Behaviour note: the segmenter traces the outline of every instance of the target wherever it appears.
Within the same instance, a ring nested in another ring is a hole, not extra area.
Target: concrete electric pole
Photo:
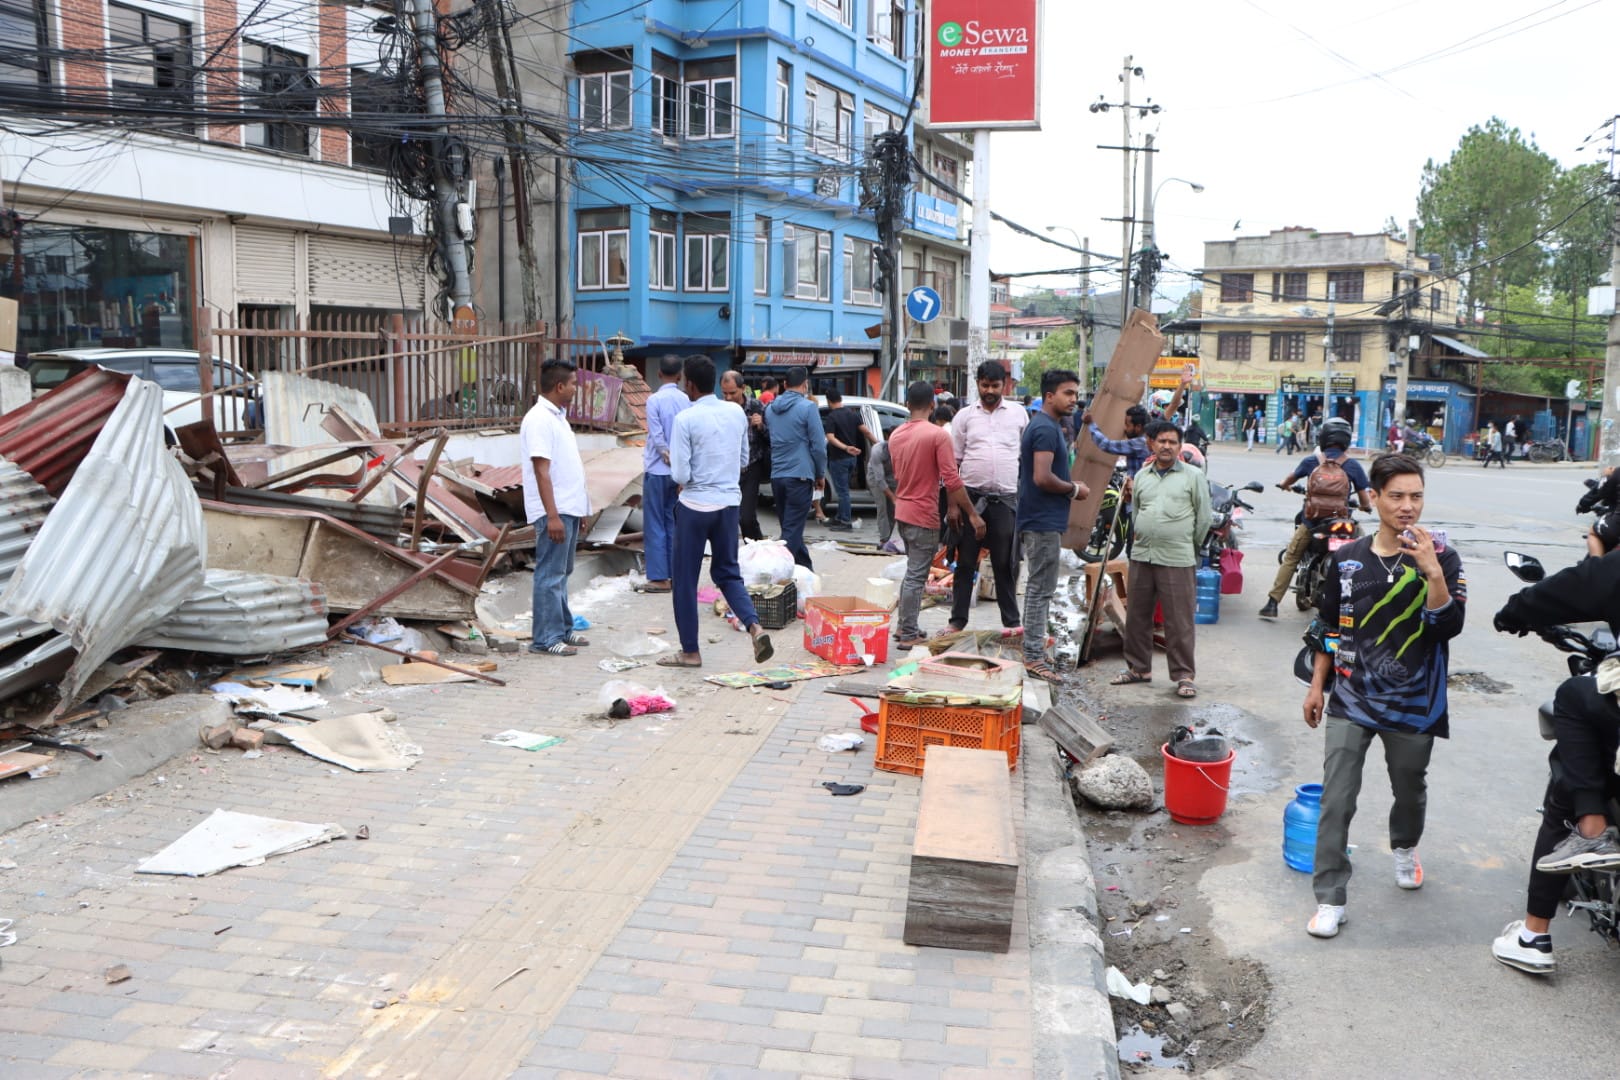
[[[1144,198],[1140,260],[1136,273],[1134,306],[1150,312],[1155,273],[1153,207],[1150,195],[1153,190],[1154,136],[1149,134],[1144,137],[1143,190]]]
[[[461,197],[459,177],[455,176],[450,159],[451,145],[437,37],[437,16],[432,0],[411,0],[410,8],[417,38],[422,81],[428,116],[433,120],[435,205],[441,250],[445,260],[453,318],[459,322],[473,319],[472,291],[463,215],[464,209],[470,226],[470,211]],[[463,162],[460,171],[464,176],[467,162]]]
[[[1403,427],[1405,423],[1412,341],[1416,333],[1414,317],[1417,306],[1417,292],[1415,266],[1415,250],[1417,243],[1417,219],[1409,219],[1406,246],[1404,284],[1407,290],[1404,300],[1405,318],[1397,348],[1396,390],[1393,411],[1393,422]]]
[[[1620,160],[1617,156],[1617,141],[1620,137],[1620,115],[1610,119],[1610,155],[1609,168],[1610,192],[1614,207],[1610,236],[1611,251],[1610,282],[1612,310],[1609,319],[1606,343],[1604,388],[1600,430],[1601,434],[1599,461],[1600,468],[1620,467]]]

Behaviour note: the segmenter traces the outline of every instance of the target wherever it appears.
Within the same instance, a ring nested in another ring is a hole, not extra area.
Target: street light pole
[[[1136,306],[1151,311],[1151,299],[1155,288],[1158,265],[1155,230],[1156,201],[1164,186],[1173,182],[1185,184],[1196,194],[1206,190],[1202,184],[1177,177],[1168,177],[1152,189],[1152,194],[1147,203],[1143,226],[1142,264],[1138,272]],[[1153,158],[1150,152],[1145,165],[1147,183],[1151,185]],[[1153,138],[1150,134],[1146,139],[1146,146],[1151,149]]]
[[[1046,232],[1066,231],[1075,238],[1076,243],[1082,252],[1082,266],[1078,273],[1080,291],[1076,322],[1076,341],[1078,353],[1077,367],[1081,397],[1085,397],[1089,391],[1088,331],[1086,317],[1089,310],[1089,277],[1091,256],[1089,238],[1083,238],[1070,226],[1046,226]]]

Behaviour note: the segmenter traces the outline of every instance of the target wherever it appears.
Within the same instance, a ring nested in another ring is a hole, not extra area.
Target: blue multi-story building
[[[902,0],[656,0],[633,6],[618,0],[574,0],[570,25],[574,179],[571,245],[575,326],[632,338],[631,359],[674,353],[709,353],[719,366],[762,377],[801,363],[812,368],[819,391],[833,385],[853,394],[874,390],[884,309],[874,216],[861,208],[862,175],[873,136],[904,126],[914,84],[916,13]]]

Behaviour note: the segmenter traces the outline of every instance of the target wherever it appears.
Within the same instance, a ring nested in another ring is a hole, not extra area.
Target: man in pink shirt
[[[889,435],[888,443],[895,476],[895,520],[907,553],[907,567],[899,594],[895,644],[905,649],[927,640],[918,626],[918,616],[931,565],[939,547],[938,492],[942,484],[948,495],[951,517],[967,520],[976,539],[985,536],[985,522],[973,508],[957,470],[951,438],[947,431],[930,423],[934,407],[934,389],[926,382],[912,383],[905,396],[911,418]]]
[[[1021,440],[1030,415],[1025,408],[1003,396],[1009,373],[999,361],[983,362],[976,371],[977,401],[962,407],[952,420],[951,431],[955,459],[969,500],[987,523],[982,541],[964,532],[960,539],[949,630],[966,629],[982,550],[988,549],[1001,621],[1005,629],[1022,625],[1016,589],[1019,563],[1017,516]]]

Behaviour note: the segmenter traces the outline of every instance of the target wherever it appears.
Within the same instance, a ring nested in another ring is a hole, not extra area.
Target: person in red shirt
[[[966,519],[980,539],[985,535],[985,522],[974,509],[956,468],[953,444],[948,431],[931,423],[934,406],[934,389],[926,382],[914,382],[907,390],[906,401],[911,417],[888,437],[895,478],[895,520],[907,553],[907,568],[899,593],[895,644],[904,649],[926,641],[917,623],[930,566],[939,547],[940,534],[937,495],[942,484],[949,500],[948,518],[954,526]]]

